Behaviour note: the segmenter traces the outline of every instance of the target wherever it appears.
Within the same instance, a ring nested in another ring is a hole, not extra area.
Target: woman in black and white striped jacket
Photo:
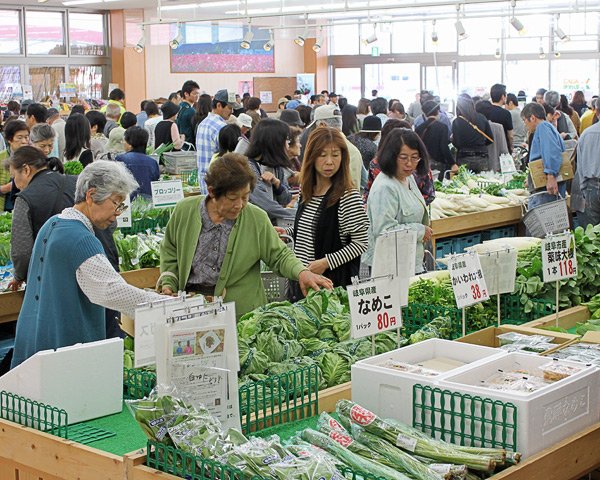
[[[361,255],[365,252],[368,246],[368,233],[369,221],[365,211],[359,191],[353,188],[349,164],[349,155],[344,136],[334,128],[323,126],[313,130],[308,140],[301,172],[302,193],[294,226],[290,231],[294,239],[296,256],[314,273],[320,274],[332,280],[334,286],[348,286],[351,282],[351,278],[358,275]],[[290,289],[290,299],[295,301],[302,297],[300,290],[293,284]]]

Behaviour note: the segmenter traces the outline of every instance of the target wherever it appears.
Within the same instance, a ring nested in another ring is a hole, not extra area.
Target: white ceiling
[[[370,20],[402,16],[407,18],[451,18],[455,16],[457,3],[461,5],[465,16],[482,16],[507,15],[510,11],[510,0],[247,0],[248,15],[256,19],[254,24],[262,24],[259,18],[269,15],[278,16],[285,15],[297,21],[306,12],[312,22],[324,23],[327,19],[355,19]],[[162,18],[191,20],[245,17],[245,0],[162,0]],[[516,0],[516,14],[577,11],[600,10],[600,0]],[[157,8],[158,0],[118,0],[102,1],[98,0],[94,3],[69,8],[86,9],[121,9],[146,8],[146,20],[158,18]],[[63,8],[63,0],[50,0],[45,3],[40,3],[36,0],[21,0],[18,5]],[[17,5],[15,0],[0,0],[0,5]],[[192,6],[173,10],[168,7],[191,5]],[[196,5],[210,3],[211,7],[200,7]],[[349,9],[348,13],[343,11],[346,5]],[[333,10],[340,12],[328,14]],[[263,24],[272,22],[262,20]]]

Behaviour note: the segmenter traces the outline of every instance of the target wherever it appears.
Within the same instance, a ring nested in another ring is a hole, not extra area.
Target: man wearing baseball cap
[[[206,185],[204,181],[204,177],[213,155],[218,151],[219,147],[218,138],[219,132],[225,125],[236,105],[235,93],[224,89],[218,91],[213,98],[212,103],[212,110],[208,115],[198,126],[196,136],[197,163],[198,165],[198,176],[201,192],[207,195]]]
[[[252,127],[252,117],[245,113],[241,113],[237,118],[237,124],[241,130],[241,136],[239,137],[237,145],[234,152],[244,155],[248,149],[250,143],[249,140],[249,133]]]
[[[300,140],[302,147],[301,151],[303,155],[309,137],[313,130],[323,125],[335,128],[342,133],[342,117],[341,112],[338,106],[334,104],[319,106],[314,112],[314,120],[306,129],[303,133]],[[362,163],[362,157],[358,149],[344,136],[349,153],[350,161],[350,171],[354,187],[361,191],[361,182],[363,166]]]
[[[278,100],[278,107],[277,111],[274,116],[275,118],[279,119],[282,111],[286,109],[287,104],[290,100],[285,97],[283,97]]]

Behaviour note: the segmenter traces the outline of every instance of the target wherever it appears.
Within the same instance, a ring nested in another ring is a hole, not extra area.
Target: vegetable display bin
[[[538,368],[552,360],[548,358],[520,353],[511,353],[506,355],[487,359],[458,372],[453,372],[438,381],[439,386],[453,391],[510,403],[516,406],[518,413],[517,450],[527,457],[555,444],[600,420],[600,399],[598,392],[600,385],[600,370],[594,367],[561,360],[561,364],[580,369],[576,373],[540,388],[532,392],[519,392],[486,388],[481,384],[500,372],[516,372],[520,375],[538,376],[542,374]]]
[[[430,386],[437,385],[438,381],[451,373],[463,370],[471,364],[492,357],[503,356],[507,353],[491,348],[457,343],[452,341],[437,339],[431,339],[363,360],[354,364],[351,369],[352,379],[352,400],[384,418],[394,418],[408,424],[412,424],[413,385],[418,384]],[[392,368],[381,366],[389,360],[414,365],[420,364],[426,367],[434,362],[438,362],[443,359],[456,364],[446,371],[434,376],[406,371],[400,371]]]

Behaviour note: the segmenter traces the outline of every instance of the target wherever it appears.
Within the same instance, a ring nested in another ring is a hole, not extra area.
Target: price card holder
[[[410,277],[414,275],[416,259],[416,252],[417,234],[414,230],[401,229],[384,233],[377,238],[374,253],[372,269],[372,277],[377,278],[387,276],[395,276],[398,283],[400,295],[400,306],[406,306],[408,303],[408,290]]]
[[[466,333],[466,325],[465,308],[472,305],[485,301],[490,298],[478,255],[473,252],[463,254],[452,256],[448,263],[451,280],[457,306],[462,309],[462,329],[463,337]]]
[[[513,157],[509,154],[503,154],[499,156],[500,167],[501,173],[504,175],[513,174],[517,172]]]
[[[124,203],[127,208],[117,218],[117,227],[119,228],[128,227],[132,227],[132,220],[131,201],[129,196],[126,196]]]
[[[165,180],[161,181],[151,182],[152,198],[153,203],[156,208],[163,208],[175,206],[176,203],[184,198],[183,186],[181,180]]]
[[[351,335],[354,339],[376,334],[393,329],[398,329],[402,326],[399,287],[399,278],[386,276],[367,280],[359,284],[348,286],[348,290],[351,318]]]
[[[479,254],[479,259],[487,286],[489,295],[496,295],[497,299],[497,308],[498,326],[501,326],[501,312],[500,295],[506,293],[513,293],[515,286],[517,259],[517,250],[512,248],[507,249]]]
[[[563,280],[577,277],[578,270],[574,235],[570,232],[566,232],[559,234],[546,236],[542,242],[542,257],[543,279],[544,283],[555,282],[556,296],[555,300],[556,302],[556,326],[558,327],[560,281]]]

